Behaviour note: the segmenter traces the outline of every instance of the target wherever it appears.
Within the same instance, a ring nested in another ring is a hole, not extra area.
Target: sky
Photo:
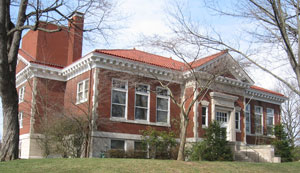
[[[157,34],[167,36],[170,31],[166,14],[166,11],[171,7],[170,4],[171,0],[121,0],[117,10],[126,18],[115,25],[120,24],[122,29],[118,30],[109,38],[109,42],[108,44],[101,39],[93,43],[84,40],[83,56],[94,49],[130,49],[135,48],[152,52],[151,49],[137,46],[136,42],[140,40],[140,35],[150,36]],[[225,37],[230,38],[238,37],[238,33],[242,27],[251,27],[251,24],[240,23],[240,21],[216,15],[211,11],[204,7],[203,0],[189,0],[188,5],[189,9],[193,18],[198,21],[203,25],[203,29],[210,26],[221,32]],[[249,76],[254,80],[256,85],[262,86],[269,89],[273,89],[276,81],[268,75],[257,69],[258,68],[252,68],[247,70]],[[0,137],[2,133],[2,109],[0,103]],[[224,5],[231,0],[220,1],[221,5]],[[169,55],[162,52],[160,55],[169,57]]]

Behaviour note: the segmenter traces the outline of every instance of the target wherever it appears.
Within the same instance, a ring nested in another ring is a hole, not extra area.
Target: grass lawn
[[[31,172],[29,173],[41,172],[46,173],[51,172],[84,172],[82,173],[95,172],[107,173],[114,172],[126,172],[131,173],[136,172],[140,173],[145,172],[160,172],[164,173],[168,172],[173,173],[206,172],[218,172],[222,173],[227,172],[247,172],[252,173],[281,172],[286,173],[291,172],[300,173],[300,162],[284,163],[279,164],[265,163],[257,163],[235,162],[185,162],[170,160],[162,160],[140,159],[32,159],[30,160],[19,160],[7,162],[0,162],[0,173],[11,172],[15,173],[20,172]]]

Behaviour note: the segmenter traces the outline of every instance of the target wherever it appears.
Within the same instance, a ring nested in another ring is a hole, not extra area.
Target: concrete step
[[[240,152],[235,152],[235,161],[249,162],[253,162],[255,161],[246,155],[244,154],[246,153]]]

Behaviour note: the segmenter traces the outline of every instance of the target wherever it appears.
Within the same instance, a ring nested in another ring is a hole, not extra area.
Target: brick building
[[[189,93],[195,86],[185,63],[172,59],[133,49],[127,50],[95,50],[82,57],[82,40],[83,16],[78,13],[72,17],[75,27],[71,24],[60,32],[52,33],[46,33],[42,31],[30,31],[25,34],[22,40],[22,46],[19,51],[16,78],[17,88],[19,93],[20,131],[20,158],[39,158],[43,155],[36,139],[41,136],[39,129],[41,122],[41,117],[53,116],[65,109],[70,109],[76,114],[83,110],[90,113],[94,125],[92,135],[92,143],[90,151],[92,157],[98,157],[101,151],[117,147],[126,150],[134,149],[135,145],[140,139],[140,131],[151,127],[158,130],[179,130],[174,120],[179,120],[180,109],[172,102],[166,90],[162,88],[157,80],[170,83],[170,88],[176,99],[180,99],[181,92]],[[280,104],[285,101],[286,97],[279,93],[255,86],[253,81],[231,56],[226,50],[190,63],[190,68],[196,71],[204,71],[215,64],[223,61],[230,62],[228,69],[228,74],[216,77],[214,84],[203,97],[196,102],[190,114],[187,136],[187,142],[195,142],[202,139],[205,129],[212,120],[219,120],[227,130],[227,139],[236,145],[253,144],[259,144],[262,140],[267,141],[271,138],[270,129],[276,124],[280,122]],[[51,24],[43,24],[47,28],[54,29],[58,26]]]

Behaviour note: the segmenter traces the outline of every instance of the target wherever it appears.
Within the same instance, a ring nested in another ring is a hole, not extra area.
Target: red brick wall
[[[194,105],[193,105],[191,110],[188,115],[189,119],[189,122],[187,128],[187,138],[195,137],[194,136],[194,130],[193,132],[194,124]],[[188,107],[194,98],[194,93],[193,95],[194,88],[192,87],[190,87],[185,89],[185,102],[186,100],[185,107],[187,111]]]
[[[35,111],[36,109],[35,116],[35,122],[34,126],[35,132],[39,132],[46,125],[44,124],[48,124],[53,121],[52,120],[58,116],[59,116],[63,115],[64,105],[64,101],[65,82],[58,81],[40,78],[36,78],[36,104],[34,105]]]
[[[242,132],[236,132],[236,141],[244,141],[245,134],[244,127],[245,127],[244,120],[245,116],[244,115],[244,97],[242,96],[234,95],[238,97],[238,99],[239,100],[235,101],[235,105],[236,107],[240,107],[241,108],[240,115],[240,131]],[[234,117],[235,119],[235,116]]]
[[[73,78],[66,82],[66,91],[64,96],[64,100],[65,110],[70,113],[73,114],[79,115],[90,116],[91,114],[87,112],[91,111],[92,106],[92,102],[93,82],[93,77],[94,73],[92,72],[95,70],[90,70],[86,72],[74,78]],[[77,84],[82,81],[88,79],[89,79],[89,93],[88,100],[85,102],[78,104],[76,103],[77,91]]]
[[[59,32],[49,33],[41,31],[31,31],[31,30],[26,33],[22,39],[22,49],[24,50],[32,56],[37,61],[38,61],[55,64],[63,66],[67,66],[68,46],[68,32],[65,30],[68,28],[63,28],[63,30]],[[42,27],[49,29],[57,29],[57,26],[56,26],[52,24],[47,24],[49,25],[45,25]]]
[[[203,129],[202,126],[202,107],[201,102],[198,107],[198,116],[199,114],[198,119],[198,137],[202,137],[200,138],[204,137],[205,131],[204,127]],[[205,101],[209,102],[208,109],[208,126],[211,122],[211,98],[209,94],[208,92],[207,95],[206,93],[202,100]],[[197,100],[200,101],[200,100],[201,99]],[[201,96],[200,98],[202,98]]]
[[[19,104],[19,112],[23,112],[23,128],[20,128],[20,135],[26,134],[29,133],[30,127],[30,120],[31,112],[32,94],[32,79],[29,80],[29,81],[23,84],[16,88],[19,94],[19,89],[24,86],[25,86],[24,101],[20,103]]]
[[[274,109],[275,125],[280,123],[280,106],[278,105],[269,103],[256,100],[252,100],[250,101],[251,121],[251,134],[255,134],[255,112],[254,107],[257,106],[261,106],[263,109],[263,134],[266,135],[267,133],[267,118],[266,112],[267,108],[269,108]],[[247,143],[252,144],[254,144],[258,139],[254,136],[247,136]],[[265,143],[268,143],[269,139],[268,140],[267,138],[263,140],[267,142]],[[246,99],[247,104],[249,100],[250,99]]]
[[[140,78],[136,75],[132,75],[105,70],[101,69],[100,71],[98,80],[99,80],[98,90],[99,94],[98,99],[98,107],[97,111],[99,116],[97,122],[98,130],[102,131],[111,132],[125,133],[136,134],[140,134],[140,130],[144,130],[150,127],[159,130],[173,130],[177,132],[179,128],[177,123],[173,119],[179,120],[179,109],[172,101],[170,104],[171,128],[165,127],[137,124],[122,122],[110,121],[111,113],[111,88],[112,78],[114,78],[128,81],[128,108],[127,106],[128,115],[127,113],[128,120],[134,120],[135,88],[135,84],[138,83],[146,84],[150,85],[150,117],[150,122],[156,122],[156,94],[152,91],[155,91],[157,86],[161,86],[154,80],[147,78]],[[180,93],[180,86],[177,84],[171,84],[170,87],[175,94]]]

